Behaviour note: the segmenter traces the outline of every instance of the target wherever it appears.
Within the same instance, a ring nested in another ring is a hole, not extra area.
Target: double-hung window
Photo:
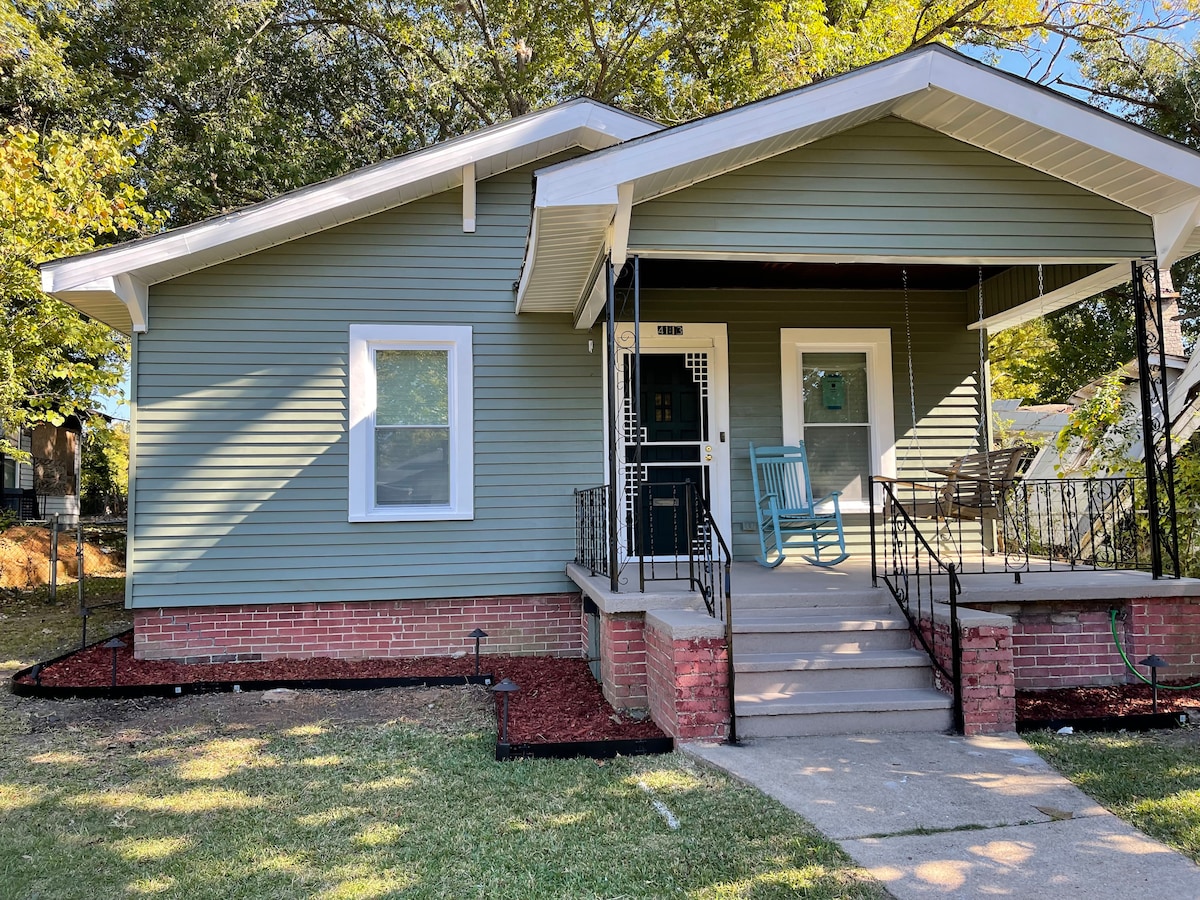
[[[417,326],[350,325],[350,400],[349,521],[415,521],[473,518],[473,433],[472,334],[471,326]]]
[[[805,442],[814,497],[821,497],[839,490],[842,511],[867,511],[870,498],[869,478],[873,474],[895,477],[895,461],[890,341],[890,329],[781,329],[783,433],[785,443]]]

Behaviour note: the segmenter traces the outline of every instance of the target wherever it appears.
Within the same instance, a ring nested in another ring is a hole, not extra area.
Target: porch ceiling
[[[600,258],[610,249],[620,262],[633,206],[886,116],[899,117],[1011,160],[1153,217],[1157,255],[1164,266],[1200,248],[1200,154],[1093,108],[934,45],[850,73],[846,75],[644,137],[537,172],[533,228],[518,289],[517,311],[593,312],[596,303],[587,303]],[[815,262],[904,262],[897,259],[806,259]],[[565,228],[558,212],[570,208],[572,223]],[[574,248],[569,265],[557,254],[567,246]],[[1001,263],[997,260],[972,259],[971,263]]]

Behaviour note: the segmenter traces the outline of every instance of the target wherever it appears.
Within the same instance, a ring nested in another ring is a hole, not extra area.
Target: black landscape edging
[[[468,685],[490,685],[494,677],[490,674],[459,676],[420,676],[326,679],[279,679],[228,681],[205,681],[174,684],[81,686],[43,685],[26,680],[39,665],[44,669],[109,639],[105,638],[81,648],[69,651],[52,659],[20,670],[10,678],[10,690],[15,696],[49,699],[133,699],[147,697],[178,697],[190,695],[265,691],[280,688],[294,689],[361,690],[396,687],[442,687]]]
[[[1056,731],[1064,727],[1071,727],[1077,732],[1096,732],[1143,731],[1178,728],[1188,724],[1190,720],[1187,713],[1138,714],[1072,718],[1068,717],[1034,720],[1017,720],[1017,731],[1022,732],[1045,730]]]
[[[652,755],[673,752],[674,742],[671,737],[626,739],[536,743],[503,743],[497,740],[495,755],[497,761],[520,759],[572,759],[582,757],[597,759],[609,759],[619,756]]]

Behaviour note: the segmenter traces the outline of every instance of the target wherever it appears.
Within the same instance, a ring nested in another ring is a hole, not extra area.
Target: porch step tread
[[[895,649],[891,650],[866,650],[847,652],[815,652],[811,653],[761,652],[747,653],[739,657],[735,655],[734,672],[775,672],[832,669],[853,669],[919,667],[929,667],[930,663],[927,654],[914,649]]]
[[[888,592],[869,588],[847,588],[839,587],[818,591],[747,592],[735,576],[733,583],[735,594],[735,603],[739,608],[759,610],[773,607],[782,608],[814,607],[837,608],[862,605],[884,604],[893,602]]]
[[[886,629],[908,629],[907,623],[898,612],[894,616],[888,611],[864,611],[860,613],[850,612],[835,615],[822,610],[820,614],[802,615],[796,613],[764,616],[756,614],[733,618],[733,633],[859,631]]]
[[[738,618],[761,618],[788,617],[803,618],[815,616],[846,617],[863,616],[886,616],[900,611],[894,603],[877,603],[859,602],[854,604],[834,605],[819,604],[805,605],[801,604],[746,608],[741,606],[735,598],[734,605],[735,622]]]
[[[738,717],[837,713],[907,711],[951,709],[953,703],[952,698],[933,688],[912,688],[889,690],[828,691],[807,693],[803,695],[776,693],[738,695],[735,700],[735,712]]]

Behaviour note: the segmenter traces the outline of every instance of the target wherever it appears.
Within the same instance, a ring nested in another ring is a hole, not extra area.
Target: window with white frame
[[[814,497],[840,491],[843,511],[866,511],[869,507],[869,477],[873,474],[895,477],[895,464],[890,329],[781,329],[783,432],[785,444],[805,441]]]
[[[349,331],[350,401],[349,521],[416,521],[473,518],[473,429],[472,328],[468,326],[351,325]]]

